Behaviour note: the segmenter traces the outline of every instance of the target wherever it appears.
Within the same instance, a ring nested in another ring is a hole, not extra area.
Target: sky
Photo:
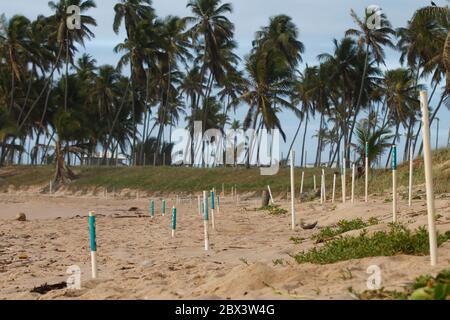
[[[370,5],[378,5],[388,17],[394,28],[405,26],[417,8],[428,5],[430,1],[418,0],[267,0],[226,0],[233,4],[233,13],[228,17],[235,25],[235,38],[238,44],[237,54],[242,58],[250,51],[255,32],[263,26],[267,25],[270,17],[279,14],[286,14],[292,17],[299,30],[299,38],[304,44],[306,48],[303,58],[303,63],[300,69],[306,64],[311,65],[317,64],[317,54],[333,51],[332,40],[342,38],[346,30],[355,26],[349,12],[353,8],[361,17],[366,7]],[[113,7],[120,0],[96,0],[97,6],[90,14],[97,20],[98,26],[92,29],[97,37],[91,41],[86,43],[86,48],[79,51],[89,53],[101,64],[109,64],[116,65],[118,57],[112,50],[116,44],[124,39],[125,35],[123,30],[117,35],[113,32],[112,27],[114,14]],[[39,14],[48,15],[52,12],[48,9],[47,0],[0,0],[0,13],[4,12],[8,18],[15,14],[21,14],[33,19]],[[153,0],[153,5],[158,16],[174,15],[183,16],[190,16],[190,11],[186,6],[187,0]],[[281,122],[287,134],[288,140],[281,150],[287,152],[298,125],[298,121],[292,113],[285,111],[280,116]],[[450,111],[443,106],[438,116],[440,118],[439,145],[446,146],[450,121]],[[399,68],[399,53],[387,49],[386,62],[387,68]],[[307,149],[315,150],[316,140],[312,138],[319,125],[316,118],[310,125]],[[242,120],[247,107],[242,105],[235,116],[231,113],[230,118]],[[434,146],[436,138],[436,123],[433,123],[431,138]],[[294,148],[299,154],[301,140],[297,138]],[[433,0],[439,5],[447,5],[445,0]],[[307,162],[313,161],[313,151]],[[437,102],[437,98],[432,101],[432,108]]]

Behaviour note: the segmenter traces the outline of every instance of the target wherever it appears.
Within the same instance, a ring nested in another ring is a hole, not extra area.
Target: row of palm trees
[[[233,128],[255,129],[257,133],[264,129],[279,129],[283,139],[292,149],[296,142],[301,144],[301,164],[305,165],[308,124],[316,117],[321,121],[314,138],[318,140],[314,163],[318,165],[340,163],[343,155],[350,162],[352,149],[358,162],[364,158],[364,142],[369,142],[371,163],[377,162],[390,146],[398,141],[401,131],[407,132],[403,158],[408,159],[410,148],[416,148],[421,127],[418,94],[426,80],[431,82],[430,102],[435,95],[440,95],[438,104],[433,107],[432,120],[447,101],[450,84],[449,8],[445,7],[427,7],[419,9],[405,27],[394,30],[385,15],[381,15],[381,28],[374,29],[367,23],[370,16],[367,12],[361,17],[350,11],[356,27],[348,30],[342,39],[335,39],[333,52],[318,54],[318,65],[301,67],[305,46],[299,39],[299,31],[294,21],[287,15],[274,16],[255,35],[251,50],[243,59],[237,55],[233,24],[229,18],[233,6],[220,0],[189,0],[187,6],[192,14],[188,17],[158,17],[150,0],[120,0],[114,7],[113,31],[117,34],[123,27],[127,37],[113,49],[120,56],[117,66],[101,65],[83,50],[85,42],[95,37],[91,29],[96,26],[96,20],[88,14],[97,4],[92,0],[61,0],[48,3],[54,14],[47,16],[39,15],[33,22],[21,15],[0,18],[0,165],[13,161],[21,162],[24,154],[28,152],[33,164],[55,162],[56,166],[55,182],[63,182],[76,177],[70,169],[71,155],[88,164],[101,151],[101,163],[109,164],[121,154],[127,154],[133,165],[151,164],[157,165],[170,162],[171,135],[165,136],[166,129],[176,127],[183,119],[192,134],[195,121],[201,121],[203,130]],[[294,113],[299,123],[295,136],[287,137],[279,117],[284,110]],[[70,30],[67,25],[67,8],[76,4],[81,10],[81,29]],[[385,71],[385,48],[397,49],[402,67]],[[230,112],[244,107],[247,111],[243,120],[230,122]]]

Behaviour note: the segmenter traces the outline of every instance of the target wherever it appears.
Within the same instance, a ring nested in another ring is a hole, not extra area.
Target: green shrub
[[[287,213],[287,210],[279,207],[280,206],[274,205],[267,205],[269,206],[261,207],[260,210],[268,211],[267,212],[271,215],[283,215]]]
[[[306,252],[302,252],[295,256],[297,263],[304,263],[309,262],[319,264],[328,264],[346,260],[377,256],[391,256],[399,254],[416,255],[425,255],[429,254],[428,232],[425,227],[421,227],[413,232],[400,225],[391,225],[390,231],[379,231],[369,236],[365,230],[358,236],[354,236],[340,237],[325,243],[321,248],[314,248]],[[450,231],[442,235],[438,235],[438,246],[450,239]]]
[[[337,223],[336,227],[326,227],[321,229],[319,233],[312,236],[311,239],[316,241],[316,243],[321,243],[331,239],[341,234],[345,233],[349,231],[362,229],[379,223],[378,219],[371,217],[368,222],[364,222],[363,220],[359,218],[349,221],[345,220],[341,220]]]

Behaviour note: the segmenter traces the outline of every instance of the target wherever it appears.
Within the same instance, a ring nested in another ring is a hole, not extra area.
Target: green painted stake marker
[[[208,212],[208,199],[207,192],[205,191],[203,191],[203,203],[202,205],[203,209],[204,229],[204,245],[205,251],[208,251],[209,249],[209,244],[208,225],[208,219],[209,221]]]
[[[393,223],[396,223],[397,221],[397,175],[397,146],[393,144],[392,155],[392,167],[393,187]]]
[[[176,221],[177,211],[175,207],[173,207],[172,212],[172,237],[175,237],[176,225]]]
[[[151,218],[154,218],[154,200],[151,200],[150,207],[150,212]]]
[[[214,217],[215,201],[215,194],[214,189],[213,189],[210,194],[211,200],[211,217],[212,227],[215,231],[215,221]]]
[[[162,202],[162,216],[166,215],[165,214],[166,208],[166,202],[164,199]]]
[[[95,216],[95,212],[90,210],[89,215],[89,222],[90,240],[91,258],[91,262],[92,278],[95,279],[97,278],[97,264],[96,253],[97,249],[96,240],[96,235],[95,220],[96,222]]]

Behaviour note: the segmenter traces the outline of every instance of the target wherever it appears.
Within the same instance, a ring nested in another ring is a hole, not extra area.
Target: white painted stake
[[[411,144],[410,149],[410,156],[409,175],[409,191],[408,204],[410,208],[412,205],[412,197],[413,179],[413,160],[414,154],[413,149]]]
[[[215,223],[214,212],[214,208],[215,206],[213,205],[214,199],[214,193],[215,195],[214,188],[211,195],[211,219],[212,229],[215,230]]]
[[[304,170],[302,173],[301,181],[300,194],[300,199],[302,194],[303,194],[304,178]]]
[[[50,194],[52,194],[52,180],[50,180],[49,191]]]
[[[346,160],[347,159],[343,158],[343,165],[342,182],[342,201],[345,205],[346,201]]]
[[[316,183],[316,177],[314,174],[313,179],[313,185],[314,191],[317,189],[316,186],[317,188]]]
[[[351,203],[354,204],[355,202],[355,185],[356,169],[356,165],[357,164],[353,163],[352,172],[352,182],[351,199]]]
[[[323,195],[323,202],[326,202],[326,182],[325,171],[326,170],[322,169],[322,177],[323,183],[322,181]]]
[[[296,223],[295,214],[295,192],[294,175],[295,155],[295,151],[292,150],[291,153],[290,175],[291,185],[291,204],[292,224],[292,230],[295,230],[295,221]]]
[[[369,170],[369,157],[368,159],[369,147],[368,142],[366,142],[365,149],[365,202],[368,203],[368,188]]]
[[[335,203],[335,199],[336,183],[336,174],[334,174],[333,179],[333,185],[332,200],[333,205]]]
[[[320,191],[320,203],[323,204],[323,173],[321,174]]]
[[[273,206],[274,202],[274,201],[271,190],[269,185],[267,186],[270,197],[270,199]]]
[[[393,188],[393,223],[397,223],[397,207],[398,209],[397,202],[397,147],[398,146],[394,145],[392,151],[393,152],[392,157],[392,168]]]
[[[91,258],[91,268],[92,278],[95,279],[97,278],[97,264],[96,253],[97,249],[96,240],[95,216],[95,211],[90,211],[89,214],[89,224],[90,238]]]
[[[208,199],[207,192],[205,191],[203,191],[203,209],[204,229],[204,241],[205,251],[208,251],[209,249],[209,244],[208,225]]]
[[[435,211],[434,194],[433,185],[432,162],[430,139],[430,133],[428,103],[428,96],[426,91],[421,91],[420,95],[421,107],[422,111],[423,141],[424,146],[423,150],[424,154],[425,170],[425,174],[427,197],[428,225],[429,237],[430,253],[431,265],[436,266],[438,261],[437,248],[437,235],[435,221]]]

